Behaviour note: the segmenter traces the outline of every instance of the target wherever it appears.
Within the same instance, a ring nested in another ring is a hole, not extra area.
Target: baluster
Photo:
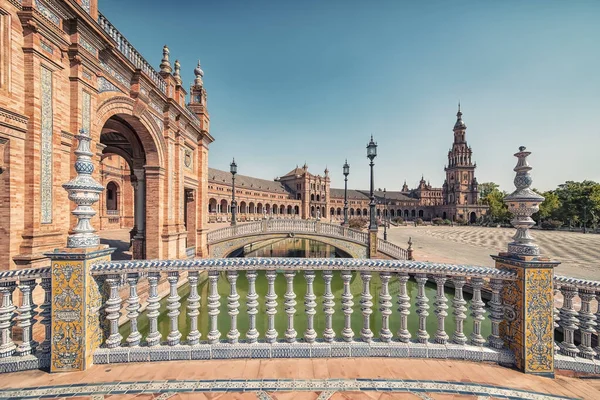
[[[293,281],[296,271],[287,271],[284,273],[287,283],[287,290],[285,294],[285,309],[287,316],[288,321],[285,336],[287,342],[292,343],[296,341],[297,333],[294,328],[294,316],[296,311],[295,306],[297,304],[295,300],[296,296],[294,292]]]
[[[307,343],[313,343],[316,338],[316,332],[314,329],[314,316],[316,312],[315,308],[317,304],[315,303],[316,297],[313,291],[313,284],[315,277],[315,272],[311,270],[307,270],[305,273],[305,278],[307,282],[307,292],[306,292],[304,305],[306,306],[305,312],[307,316],[307,327],[305,331],[304,337]]]
[[[579,350],[574,343],[574,334],[578,327],[578,314],[575,310],[573,304],[573,299],[578,293],[577,287],[561,287],[560,290],[563,296],[563,305],[560,311],[560,324],[563,328],[563,342],[560,343],[561,353],[568,356],[574,357],[578,355]]]
[[[170,287],[170,294],[167,298],[167,305],[168,315],[170,322],[170,332],[167,337],[167,342],[169,346],[177,345],[180,343],[181,333],[178,328],[178,317],[180,314],[181,303],[178,301],[181,299],[177,291],[177,283],[179,279],[179,272],[173,271],[175,272],[168,272],[167,280],[168,280]]]
[[[592,348],[592,334],[595,333],[595,327],[597,326],[596,317],[591,311],[590,303],[594,298],[594,290],[582,289],[579,292],[579,296],[581,300],[581,308],[579,313],[580,319],[580,324],[581,342],[579,348],[580,352],[580,356],[589,359],[593,359],[597,353]]]
[[[16,282],[2,282],[0,285],[0,294],[1,298],[0,309],[0,358],[12,356],[16,348],[16,344],[13,342],[11,329],[15,322],[14,319],[16,307],[12,301],[12,294],[16,287]]]
[[[400,313],[400,326],[399,330],[397,334],[401,342],[407,343],[411,340],[411,335],[408,329],[408,317],[410,313],[410,298],[407,291],[407,282],[409,278],[409,275],[405,273],[399,273],[398,276],[400,286],[397,303],[399,304],[398,310]]]
[[[140,309],[139,298],[137,292],[137,286],[139,278],[139,273],[127,273],[127,279],[130,289],[127,308],[127,316],[130,322],[130,334],[126,340],[129,347],[139,346],[142,334],[138,330],[137,323],[137,319],[139,315],[139,307]]]
[[[439,344],[446,344],[449,338],[449,337],[445,330],[445,319],[448,315],[447,311],[448,307],[447,303],[447,299],[444,292],[444,287],[447,277],[443,275],[439,275],[434,278],[435,279],[437,292],[436,291],[435,311],[436,317],[437,315],[438,325],[437,330],[435,336],[435,342]]]
[[[32,327],[36,321],[35,317],[37,314],[36,310],[37,305],[33,303],[32,292],[37,284],[34,278],[30,280],[25,280],[20,282],[19,288],[22,294],[22,300],[18,318],[19,326],[22,330],[22,341],[17,350],[21,356],[35,353],[38,343],[33,338],[32,334],[33,332]]]
[[[467,302],[464,300],[463,293],[463,288],[466,282],[465,277],[456,276],[452,278],[455,288],[455,294],[453,302],[455,326],[456,326],[453,336],[453,342],[460,345],[466,344],[467,338],[464,332],[464,322],[467,318],[466,314],[467,310],[466,306]]]
[[[361,331],[361,339],[365,342],[370,342],[373,336],[373,334],[370,328],[370,316],[372,313],[372,296],[370,293],[370,289],[369,285],[371,278],[371,272],[361,272],[361,276],[363,283],[363,290],[361,294],[361,301],[360,299],[361,310],[363,317],[363,327]]]
[[[350,290],[350,283],[352,276],[352,271],[341,271],[341,277],[343,281],[342,307],[344,315],[344,328],[342,331],[342,335],[343,339],[347,342],[351,342],[353,339],[354,333],[351,328],[351,315],[353,311],[353,298],[352,294]]]
[[[161,336],[160,332],[158,330],[158,320],[160,304],[159,303],[160,299],[158,295],[158,282],[160,278],[160,272],[148,272],[148,278],[149,288],[148,307],[147,305],[149,324],[149,333],[146,340],[149,347],[155,346],[160,344]]]
[[[276,303],[277,296],[274,289],[274,283],[276,276],[276,271],[272,270],[266,271],[266,276],[268,284],[268,289],[266,297],[265,295],[266,300],[265,304],[266,308],[266,312],[268,319],[268,328],[265,334],[265,338],[267,343],[274,343],[277,338],[277,332],[275,329],[275,318],[277,302]]]
[[[554,285],[553,300],[553,308],[554,330],[555,330],[560,327],[559,323],[560,319],[559,310],[556,306],[556,295],[560,292],[559,290],[559,286]],[[560,347],[555,338],[554,343],[554,350],[556,354],[560,351]],[[600,310],[600,306],[598,309]]]
[[[500,335],[500,325],[504,317],[501,294],[503,287],[503,281],[500,279],[490,279],[490,286],[492,293],[492,297],[489,302],[490,310],[491,333],[488,337],[488,342],[491,347],[500,349],[504,346],[504,342]]]
[[[416,312],[419,318],[419,326],[417,334],[418,341],[423,344],[428,342],[429,335],[426,329],[426,321],[429,314],[427,310],[429,309],[428,299],[425,293],[425,283],[427,282],[427,278],[426,274],[416,274],[415,276],[418,286],[418,293],[416,297],[417,303],[416,301],[417,308]]]
[[[198,329],[198,320],[200,304],[201,299],[198,292],[198,281],[199,275],[198,271],[190,271],[188,274],[188,281],[190,289],[190,293],[188,297],[187,306],[187,314],[190,320],[190,330],[186,340],[189,345],[198,345],[201,334]]]
[[[120,310],[121,308],[121,299],[118,290],[118,285],[120,281],[120,276],[115,274],[107,276],[106,282],[109,292],[109,297],[106,303],[106,316],[109,326],[109,336],[106,341],[106,346],[109,348],[115,348],[121,345],[122,335],[119,332],[118,321],[121,314]]]
[[[325,342],[333,342],[335,337],[335,333],[332,327],[332,316],[334,313],[334,296],[331,289],[331,284],[333,273],[331,270],[324,270],[322,274],[325,284],[325,292],[323,296],[323,309],[325,316],[325,328],[323,334],[323,338]]]
[[[209,281],[208,310],[208,314],[210,317],[210,330],[207,336],[209,345],[210,344],[218,343],[221,334],[218,328],[218,319],[220,303],[220,296],[218,292],[218,287],[217,287],[219,275],[219,271],[209,271],[208,275]]]
[[[484,308],[485,304],[482,300],[481,295],[481,290],[484,282],[482,278],[471,278],[471,284],[473,291],[473,298],[471,302],[471,315],[473,318],[473,331],[471,335],[471,342],[473,345],[482,346],[485,342],[485,340],[481,334],[481,324],[484,319],[484,315],[485,311]]]
[[[249,319],[249,329],[246,334],[246,338],[249,343],[255,343],[257,340],[259,335],[256,326],[256,315],[258,312],[257,308],[258,306],[258,295],[256,292],[255,284],[257,276],[257,271],[246,271],[246,277],[249,284],[249,288],[247,296],[247,301],[246,303],[248,311]]]
[[[240,334],[237,328],[237,316],[239,313],[239,307],[240,305],[238,301],[240,297],[237,291],[236,283],[238,276],[238,271],[228,271],[227,276],[230,286],[230,294],[228,297],[228,313],[231,319],[230,329],[227,335],[229,343],[233,344],[237,343],[239,338]]]
[[[42,278],[41,285],[44,291],[44,301],[40,308],[42,310],[40,314],[42,318],[41,323],[45,329],[44,341],[40,344],[39,349],[40,352],[45,354],[50,353],[51,345],[50,339],[51,337],[51,301],[52,297],[51,286],[51,278]]]
[[[382,317],[382,326],[380,332],[380,338],[382,342],[390,342],[393,335],[389,328],[389,318],[392,313],[391,309],[392,305],[392,297],[389,292],[389,281],[392,275],[388,272],[380,272],[379,276],[382,283],[379,300],[380,306],[380,310]]]

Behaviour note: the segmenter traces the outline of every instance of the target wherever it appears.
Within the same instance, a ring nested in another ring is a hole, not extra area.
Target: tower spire
[[[165,44],[163,48],[163,57],[161,61],[160,67],[160,71],[166,73],[171,74],[172,70],[169,59],[169,54],[170,52],[168,46]]]
[[[182,83],[180,72],[180,65],[179,60],[175,60],[174,66],[174,70],[173,77],[174,77],[177,84],[179,85],[183,84]]]
[[[194,84],[196,86],[202,86],[203,82],[202,81],[203,75],[203,71],[201,68],[200,60],[198,60],[198,62],[197,66],[194,70],[195,77]]]

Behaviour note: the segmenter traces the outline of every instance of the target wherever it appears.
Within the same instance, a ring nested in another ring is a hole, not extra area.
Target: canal
[[[297,238],[287,238],[249,245],[233,253],[239,257],[305,257],[317,258],[349,257],[344,252],[334,247],[317,241]],[[297,303],[294,321],[294,327],[300,340],[306,327],[306,316],[304,312],[304,295],[306,291],[306,283],[303,273],[298,273],[294,279],[294,288]],[[218,282],[218,291],[221,296],[218,323],[221,339],[225,339],[230,326],[230,318],[228,314],[227,300],[230,290],[226,275],[222,273]],[[285,312],[284,297],[287,285],[283,273],[278,273],[275,282],[275,289],[278,304],[275,325],[279,337],[283,338],[287,323],[287,316]],[[333,326],[336,336],[341,336],[344,320],[344,315],[341,308],[342,281],[339,271],[335,271],[331,284],[335,302],[333,318]],[[201,340],[206,340],[209,329],[209,320],[207,304],[208,292],[208,273],[202,273],[199,280],[198,291],[201,297],[201,306],[198,326],[201,333]],[[267,281],[264,271],[258,273],[256,288],[259,303],[256,325],[262,339],[267,328],[265,297],[267,291]],[[355,338],[359,338],[363,320],[360,308],[360,294],[362,290],[362,280],[359,274],[354,275],[350,285],[354,304],[352,318],[352,328],[355,334]],[[246,303],[248,283],[241,271],[236,285],[240,304],[238,319],[238,329],[243,340],[248,329],[248,319]],[[320,338],[325,327],[325,316],[322,305],[325,286],[320,271],[317,271],[313,286],[317,305],[314,326]],[[379,293],[382,285],[377,273],[373,273],[370,284],[373,306],[373,312],[370,318],[372,330],[376,339],[381,326],[381,314],[379,308]],[[418,328],[418,318],[416,310],[417,283],[412,279],[407,282],[407,290],[411,300],[410,314],[408,318],[409,330],[414,338]],[[437,329],[437,319],[434,312],[436,288],[434,283],[427,283],[426,294],[429,300],[429,316],[427,320],[427,329],[432,339]],[[179,288],[180,301],[182,305],[178,325],[184,341],[189,331],[186,309],[189,286],[185,284]],[[396,304],[399,287],[398,279],[393,276],[389,283],[390,293],[393,297],[393,312],[390,318],[390,329],[395,334],[400,326],[400,317]],[[166,307],[166,297],[160,301],[160,315],[158,319],[158,327],[165,341],[169,331],[169,320]],[[449,309],[445,322],[446,331],[451,338],[455,328],[452,303],[454,290],[446,288]],[[464,324],[464,331],[467,336],[472,332],[473,323],[470,314],[471,295],[464,292],[468,317]],[[138,318],[139,330],[145,338],[149,330],[148,319],[145,311]],[[482,335],[487,338],[491,329],[486,303],[486,317],[482,325]],[[125,339],[129,333],[129,323],[125,322],[119,330]]]

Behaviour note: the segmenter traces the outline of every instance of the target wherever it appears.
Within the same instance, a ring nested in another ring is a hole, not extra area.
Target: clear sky
[[[210,148],[209,166],[227,170],[234,156],[240,173],[270,180],[306,162],[315,175],[329,166],[333,187],[343,187],[342,166],[346,157],[351,167],[348,187],[369,189],[369,173],[365,147],[372,133],[379,145],[375,168],[375,186],[399,191],[404,179],[414,188],[423,174],[435,187],[441,187],[459,99],[467,126],[467,139],[474,152],[478,182],[494,181],[511,192],[516,160],[512,155],[521,144],[532,151],[534,186],[545,191],[567,180],[600,179],[600,0],[409,1],[297,0],[246,1],[214,0],[163,1],[145,0],[99,0],[99,9],[158,70],[164,43],[171,48],[171,60],[180,59],[185,87],[189,88],[197,60],[201,59],[214,141]]]

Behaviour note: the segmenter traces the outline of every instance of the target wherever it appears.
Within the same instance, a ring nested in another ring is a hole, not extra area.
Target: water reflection
[[[349,255],[341,250],[331,245],[314,240],[302,238],[292,238],[278,239],[249,244],[240,249],[234,251],[230,257],[287,257],[310,258],[349,258]]]

